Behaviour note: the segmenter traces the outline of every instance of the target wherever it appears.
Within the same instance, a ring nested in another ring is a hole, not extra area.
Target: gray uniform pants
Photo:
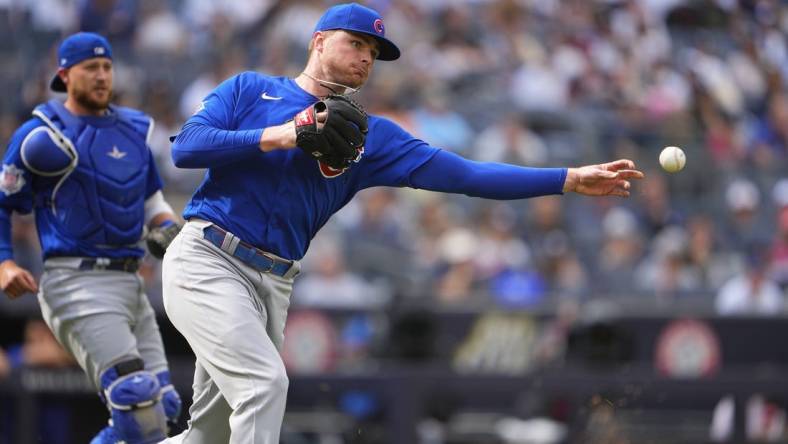
[[[57,339],[75,358],[97,390],[100,391],[100,374],[106,369],[122,361],[133,358],[142,358],[148,371],[155,373],[168,369],[164,349],[154,312],[143,290],[143,283],[139,275],[122,271],[78,270],[81,258],[52,258],[45,261],[45,270],[40,281],[38,297],[44,319]]]
[[[260,272],[222,250],[203,238],[203,229],[211,223],[194,219],[187,223],[168,249],[163,262],[163,293],[166,312],[173,324],[186,338],[196,357],[196,366],[193,385],[193,399],[187,431],[164,442],[195,444],[241,443],[278,444],[285,407],[288,382],[284,365],[279,353],[284,337],[283,332],[294,279]]]

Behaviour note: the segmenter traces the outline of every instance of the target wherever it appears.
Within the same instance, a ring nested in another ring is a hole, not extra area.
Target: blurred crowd
[[[725,313],[783,314],[788,281],[788,6],[777,0],[374,0],[366,2],[385,16],[387,35],[404,50],[401,61],[377,63],[370,81],[356,97],[371,113],[388,116],[428,143],[473,159],[533,166],[575,166],[629,157],[648,174],[634,187],[631,199],[556,196],[520,201],[492,201],[406,189],[366,189],[319,233],[304,261],[304,273],[297,282],[293,303],[307,306],[380,308],[407,301],[426,301],[449,307],[538,307],[568,300],[581,302],[612,297],[659,303],[693,301]],[[60,37],[79,29],[104,33],[113,44],[117,103],[143,109],[157,120],[152,142],[169,201],[180,210],[205,173],[173,167],[169,142],[203,97],[222,80],[245,69],[295,77],[302,69],[313,26],[330,1],[230,0],[0,0],[0,84],[7,93],[0,105],[0,140],[3,144],[36,104],[54,96],[46,87],[56,68],[54,54]],[[38,244],[32,223],[22,218],[15,232],[19,261],[35,270]],[[688,167],[674,175],[661,171],[655,160],[664,145],[679,145],[687,152]],[[154,305],[160,308],[159,264],[150,260],[143,271]]]

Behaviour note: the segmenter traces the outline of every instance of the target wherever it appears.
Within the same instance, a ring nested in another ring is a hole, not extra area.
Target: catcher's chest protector
[[[149,117],[140,112],[124,108],[111,107],[112,114],[106,117],[82,119],[72,115],[61,102],[53,100],[36,108],[34,114],[43,120],[54,130],[58,131],[74,145],[78,158],[76,165],[62,176],[43,201],[55,215],[59,230],[69,237],[81,240],[94,245],[132,245],[139,241],[143,227],[145,192],[149,165],[146,138],[151,122]]]

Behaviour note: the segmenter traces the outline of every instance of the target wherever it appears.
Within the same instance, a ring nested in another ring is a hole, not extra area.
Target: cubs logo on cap
[[[314,32],[332,30],[344,30],[372,35],[378,42],[380,50],[377,59],[386,61],[395,60],[400,57],[400,50],[394,43],[385,37],[385,27],[382,18],[378,12],[372,9],[356,3],[349,3],[334,6],[328,9],[317,23]]]
[[[67,37],[60,45],[58,52],[58,64],[60,69],[70,67],[84,60],[97,57],[101,57],[112,58],[112,51],[109,42],[102,36],[96,33],[84,32],[79,32]],[[66,92],[66,86],[56,73],[50,84],[50,88],[55,91],[62,92]]]

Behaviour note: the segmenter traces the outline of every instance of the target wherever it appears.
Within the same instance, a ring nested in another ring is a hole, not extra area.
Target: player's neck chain
[[[334,94],[339,94],[332,86],[343,88],[346,90],[345,95],[348,95],[356,93],[361,89],[359,88],[355,88],[339,83],[324,80],[316,78],[305,72],[300,73],[307,77],[316,82],[321,86],[329,90]]]

